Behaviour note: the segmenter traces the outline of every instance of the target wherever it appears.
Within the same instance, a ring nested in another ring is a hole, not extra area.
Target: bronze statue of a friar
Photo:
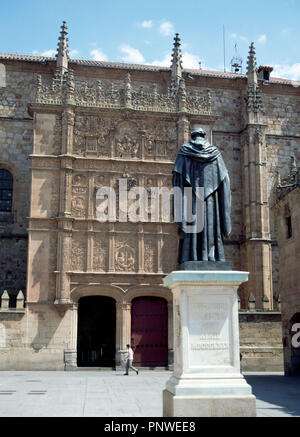
[[[173,171],[173,187],[179,187],[182,193],[189,186],[192,193],[189,205],[192,205],[193,218],[194,222],[201,219],[198,215],[196,206],[198,189],[202,187],[202,203],[201,216],[202,224],[200,232],[187,232],[188,221],[185,215],[187,210],[187,198],[183,195],[180,205],[182,212],[179,220],[175,210],[175,220],[179,229],[180,241],[178,262],[184,270],[194,269],[231,269],[231,263],[225,262],[223,238],[228,237],[231,232],[231,222],[230,217],[231,201],[230,182],[228,171],[218,148],[211,144],[205,139],[206,133],[200,126],[191,131],[191,138],[189,142],[181,146],[178,152]]]

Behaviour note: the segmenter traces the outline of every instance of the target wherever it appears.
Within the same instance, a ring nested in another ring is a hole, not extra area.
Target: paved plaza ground
[[[138,376],[133,372],[128,376],[123,376],[123,371],[82,370],[73,372],[51,371],[0,371],[0,417],[123,417],[162,417],[162,391],[172,372],[164,371],[157,371],[141,370]],[[284,377],[282,373],[254,373],[250,372],[243,375],[251,386],[257,398],[257,417],[265,417],[300,416],[300,377]]]

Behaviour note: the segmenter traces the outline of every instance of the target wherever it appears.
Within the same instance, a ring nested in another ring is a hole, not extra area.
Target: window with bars
[[[11,174],[8,170],[2,169],[0,169],[0,213],[11,213],[12,209],[13,184],[13,178]]]

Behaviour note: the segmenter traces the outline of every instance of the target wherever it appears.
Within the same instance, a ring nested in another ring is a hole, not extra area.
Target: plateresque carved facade
[[[241,306],[241,347],[246,368],[280,368],[282,357],[280,315],[277,307],[278,287],[278,270],[276,236],[276,219],[271,210],[277,171],[285,168],[292,153],[300,154],[299,89],[287,80],[270,79],[267,87],[257,76],[254,46],[250,47],[247,75],[182,69],[179,37],[175,37],[171,68],[99,62],[69,59],[65,24],[63,24],[56,59],[16,55],[0,55],[0,61],[6,67],[6,87],[1,88],[0,124],[2,128],[0,167],[9,171],[13,178],[13,204],[11,213],[1,216],[2,248],[7,257],[3,272],[11,271],[11,283],[3,273],[1,281],[2,290],[7,289],[12,297],[22,286],[25,295],[24,282],[16,286],[16,274],[27,266],[26,307],[6,309],[2,304],[0,314],[0,351],[2,368],[76,368],[78,347],[78,307],[82,298],[90,296],[105,296],[115,300],[115,364],[120,364],[127,345],[132,339],[132,305],[136,298],[162,298],[166,304],[168,365],[172,364],[173,345],[172,298],[170,291],[162,285],[162,278],[177,267],[177,229],[174,223],[161,220],[132,222],[99,222],[96,217],[97,189],[104,186],[117,188],[121,178],[127,178],[128,186],[157,187],[171,187],[172,170],[178,147],[187,141],[193,126],[205,127],[210,141],[221,149],[231,178],[233,203],[232,216],[233,230],[229,240],[225,242],[226,258],[231,261],[235,270],[248,270],[251,278],[239,291]],[[18,267],[7,269],[13,259],[18,261]],[[28,260],[25,255],[27,226],[28,230]]]

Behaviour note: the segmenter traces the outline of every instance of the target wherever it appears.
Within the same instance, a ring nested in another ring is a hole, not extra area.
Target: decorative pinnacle
[[[180,34],[176,33],[174,39],[174,43],[173,47],[171,64],[172,74],[172,82],[176,84],[177,88],[179,85],[180,80],[182,77],[182,59],[180,41],[179,35]]]
[[[249,52],[247,66],[247,71],[248,81],[254,83],[252,82],[257,83],[256,61],[255,53],[256,54],[255,50],[254,43],[252,42],[249,48]]]
[[[68,51],[68,42],[67,33],[68,35],[66,23],[67,22],[63,21],[59,38],[58,47],[56,56],[57,60],[57,68],[58,68],[64,71],[63,72],[67,70],[68,68],[68,58],[69,60]]]

